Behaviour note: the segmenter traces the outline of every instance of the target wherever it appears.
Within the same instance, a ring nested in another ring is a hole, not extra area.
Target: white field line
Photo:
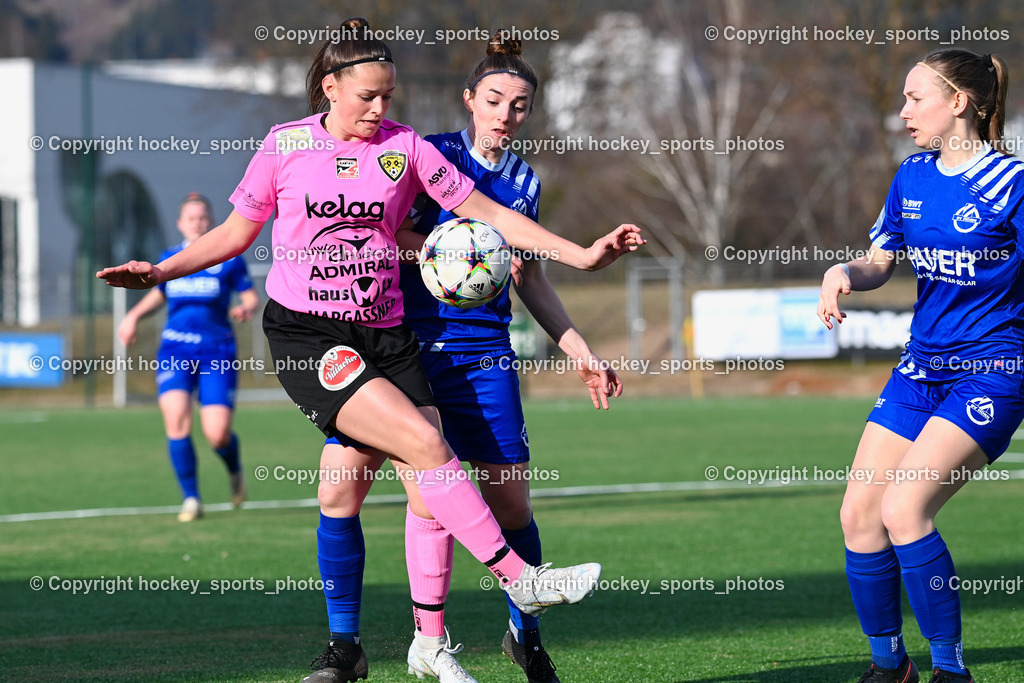
[[[717,481],[660,482],[613,485],[601,485],[534,489],[531,493],[531,498],[557,498],[593,495],[610,495],[655,492],[670,492],[775,488],[781,489],[802,486],[825,485],[844,485],[845,481],[792,480],[785,484],[770,480],[760,483],[749,483],[742,481]],[[180,510],[180,505],[139,507],[103,508],[0,515],[0,523],[5,523],[120,516],[133,516],[155,514],[174,514]],[[243,507],[250,510],[261,509],[313,508],[319,506],[316,498],[287,500],[247,501]],[[406,502],[405,494],[368,495],[363,505],[384,504],[400,504]],[[232,503],[216,503],[203,506],[205,511],[216,512],[233,510]],[[1024,479],[1024,470],[1009,470],[1007,479]]]

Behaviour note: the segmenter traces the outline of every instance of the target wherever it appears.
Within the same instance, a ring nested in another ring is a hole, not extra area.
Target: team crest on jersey
[[[959,209],[953,217],[953,226],[959,232],[964,233],[968,233],[974,230],[980,221],[980,215],[976,207],[973,203],[968,203]]]
[[[336,162],[337,178],[342,179],[358,179],[359,175],[358,158],[337,157]]]
[[[327,351],[321,359],[318,369],[318,377],[322,386],[329,391],[338,391],[351,384],[365,369],[365,363],[359,354],[349,346],[339,345]]]
[[[387,150],[377,157],[378,162],[381,168],[390,179],[396,182],[401,178],[405,171],[407,164],[407,154],[395,150]]]
[[[302,126],[304,127],[292,128],[275,132],[277,152],[283,155],[286,155],[294,151],[308,150],[314,148],[314,142],[310,126]]]
[[[994,402],[987,395],[969,400],[966,405],[966,412],[971,421],[978,425],[983,426],[989,424],[994,418]]]

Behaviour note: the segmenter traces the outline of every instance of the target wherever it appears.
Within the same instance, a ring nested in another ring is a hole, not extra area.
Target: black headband
[[[364,58],[342,63],[324,72],[323,77],[327,76],[346,68],[363,63],[373,62],[380,63],[393,63],[393,60],[389,54],[377,57],[372,57]]]
[[[468,90],[473,91],[478,83],[484,78],[490,75],[506,73],[520,77],[527,81],[536,90],[537,85],[536,81],[530,78],[526,75],[514,69],[496,69],[483,73],[471,83]]]

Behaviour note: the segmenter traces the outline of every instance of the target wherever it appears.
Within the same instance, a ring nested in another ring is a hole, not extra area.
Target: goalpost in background
[[[629,338],[629,358],[638,359],[644,358],[644,338],[649,326],[644,314],[644,283],[651,281],[666,281],[668,302],[668,336],[667,349],[670,359],[683,361],[684,355],[683,333],[685,310],[683,279],[683,262],[681,258],[650,257],[644,258],[628,259],[626,310]]]

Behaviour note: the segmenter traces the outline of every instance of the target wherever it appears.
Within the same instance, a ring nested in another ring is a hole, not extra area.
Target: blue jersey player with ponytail
[[[853,601],[872,653],[872,665],[860,681],[916,683],[920,677],[902,642],[901,578],[921,631],[931,647],[932,683],[972,682],[963,654],[960,605],[952,557],[933,521],[937,513],[974,473],[1001,456],[1024,416],[1024,282],[1021,266],[1024,249],[1024,162],[1001,152],[1008,72],[1002,58],[953,48],[933,52],[911,69],[905,83],[906,102],[900,114],[917,145],[927,150],[909,157],[901,164],[871,235],[872,247],[868,257],[831,267],[823,280],[817,316],[830,328],[842,319],[838,295],[877,288],[887,281],[901,257],[909,260],[916,272],[918,297],[907,348],[870,414],[852,466],[872,475],[870,483],[850,479],[840,517],[846,546],[846,570]]]
[[[511,547],[534,563],[542,562],[541,540],[530,502],[528,473],[530,452],[510,338],[511,302],[508,289],[486,306],[461,310],[435,300],[423,284],[415,265],[404,265],[400,280],[407,305],[406,321],[420,340],[421,355],[446,435],[459,457],[469,462],[478,474],[480,489]],[[471,118],[465,130],[425,137],[461,172],[474,180],[476,188],[499,203],[538,220],[540,181],[531,167],[508,148],[532,109],[538,81],[534,71],[521,55],[521,43],[499,30],[488,44],[487,55],[472,71],[462,98]],[[524,253],[516,293],[532,315],[566,354],[589,389],[595,408],[608,408],[608,397],[621,395],[622,381],[588,346],[571,321],[534,254]],[[433,635],[442,634],[450,564],[430,562],[452,547],[452,538],[411,501],[406,524],[407,559],[417,632],[409,657]],[[541,642],[538,616],[524,614],[509,602],[509,626],[502,643],[503,652],[521,668],[530,683],[557,683],[555,668]],[[422,194],[412,210],[417,232],[426,236],[434,226],[456,217]]]

